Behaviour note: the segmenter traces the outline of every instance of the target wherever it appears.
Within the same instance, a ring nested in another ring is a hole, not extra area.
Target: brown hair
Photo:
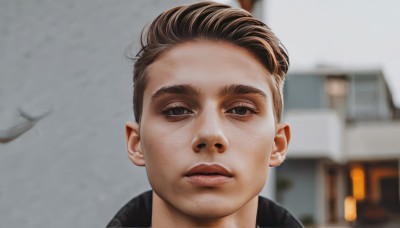
[[[175,7],[159,15],[151,24],[147,30],[142,31],[141,44],[141,49],[136,56],[133,73],[134,87],[133,105],[134,107],[135,121],[139,123],[141,118],[144,91],[147,83],[146,76],[146,68],[162,53],[166,50],[187,41],[198,39],[215,40],[229,42],[246,49],[255,55],[268,71],[272,75],[268,78],[273,96],[274,112],[276,123],[280,123],[283,106],[283,87],[285,76],[288,70],[289,64],[288,54],[283,46],[267,25],[256,19],[249,13],[245,10],[233,8],[227,5],[211,2],[201,2],[190,5]]]

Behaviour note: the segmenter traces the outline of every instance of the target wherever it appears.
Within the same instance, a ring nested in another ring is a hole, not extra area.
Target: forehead
[[[147,84],[144,95],[144,98],[152,92],[164,86],[180,84],[191,84],[197,87],[202,88],[212,89],[211,85],[216,86],[218,85],[225,86],[232,84],[247,85],[252,86],[264,91],[266,94],[270,94],[270,90],[268,81],[269,73],[256,57],[249,51],[243,48],[230,43],[219,41],[202,41],[193,41],[180,44],[171,48],[160,55],[147,69]]]

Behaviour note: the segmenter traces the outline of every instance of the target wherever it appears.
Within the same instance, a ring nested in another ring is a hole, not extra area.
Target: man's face
[[[169,205],[176,210],[195,217],[219,217],[233,213],[245,205],[261,191],[265,183],[269,167],[274,161],[272,154],[277,148],[274,142],[280,126],[275,124],[271,90],[266,78],[269,74],[254,56],[245,49],[225,42],[201,41],[194,41],[175,46],[164,53],[148,67],[148,84],[144,92],[142,117],[136,139],[131,143],[132,153],[140,153],[141,158],[131,158],[136,165],[145,165],[149,181],[155,193]],[[128,134],[128,138],[135,138]]]

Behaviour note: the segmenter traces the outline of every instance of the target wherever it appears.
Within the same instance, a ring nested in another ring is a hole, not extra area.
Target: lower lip
[[[231,180],[231,177],[229,177],[221,175],[195,175],[191,176],[187,176],[188,181],[193,184],[200,187],[212,187],[220,185],[226,183]]]

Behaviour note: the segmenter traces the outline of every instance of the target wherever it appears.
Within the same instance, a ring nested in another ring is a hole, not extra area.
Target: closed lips
[[[192,168],[187,172],[186,172],[185,176],[190,177],[190,176],[201,175],[206,175],[208,176],[217,175],[229,177],[233,177],[232,173],[226,168],[220,165],[216,164],[210,164],[212,165],[206,164],[199,164],[201,165],[197,165]]]

